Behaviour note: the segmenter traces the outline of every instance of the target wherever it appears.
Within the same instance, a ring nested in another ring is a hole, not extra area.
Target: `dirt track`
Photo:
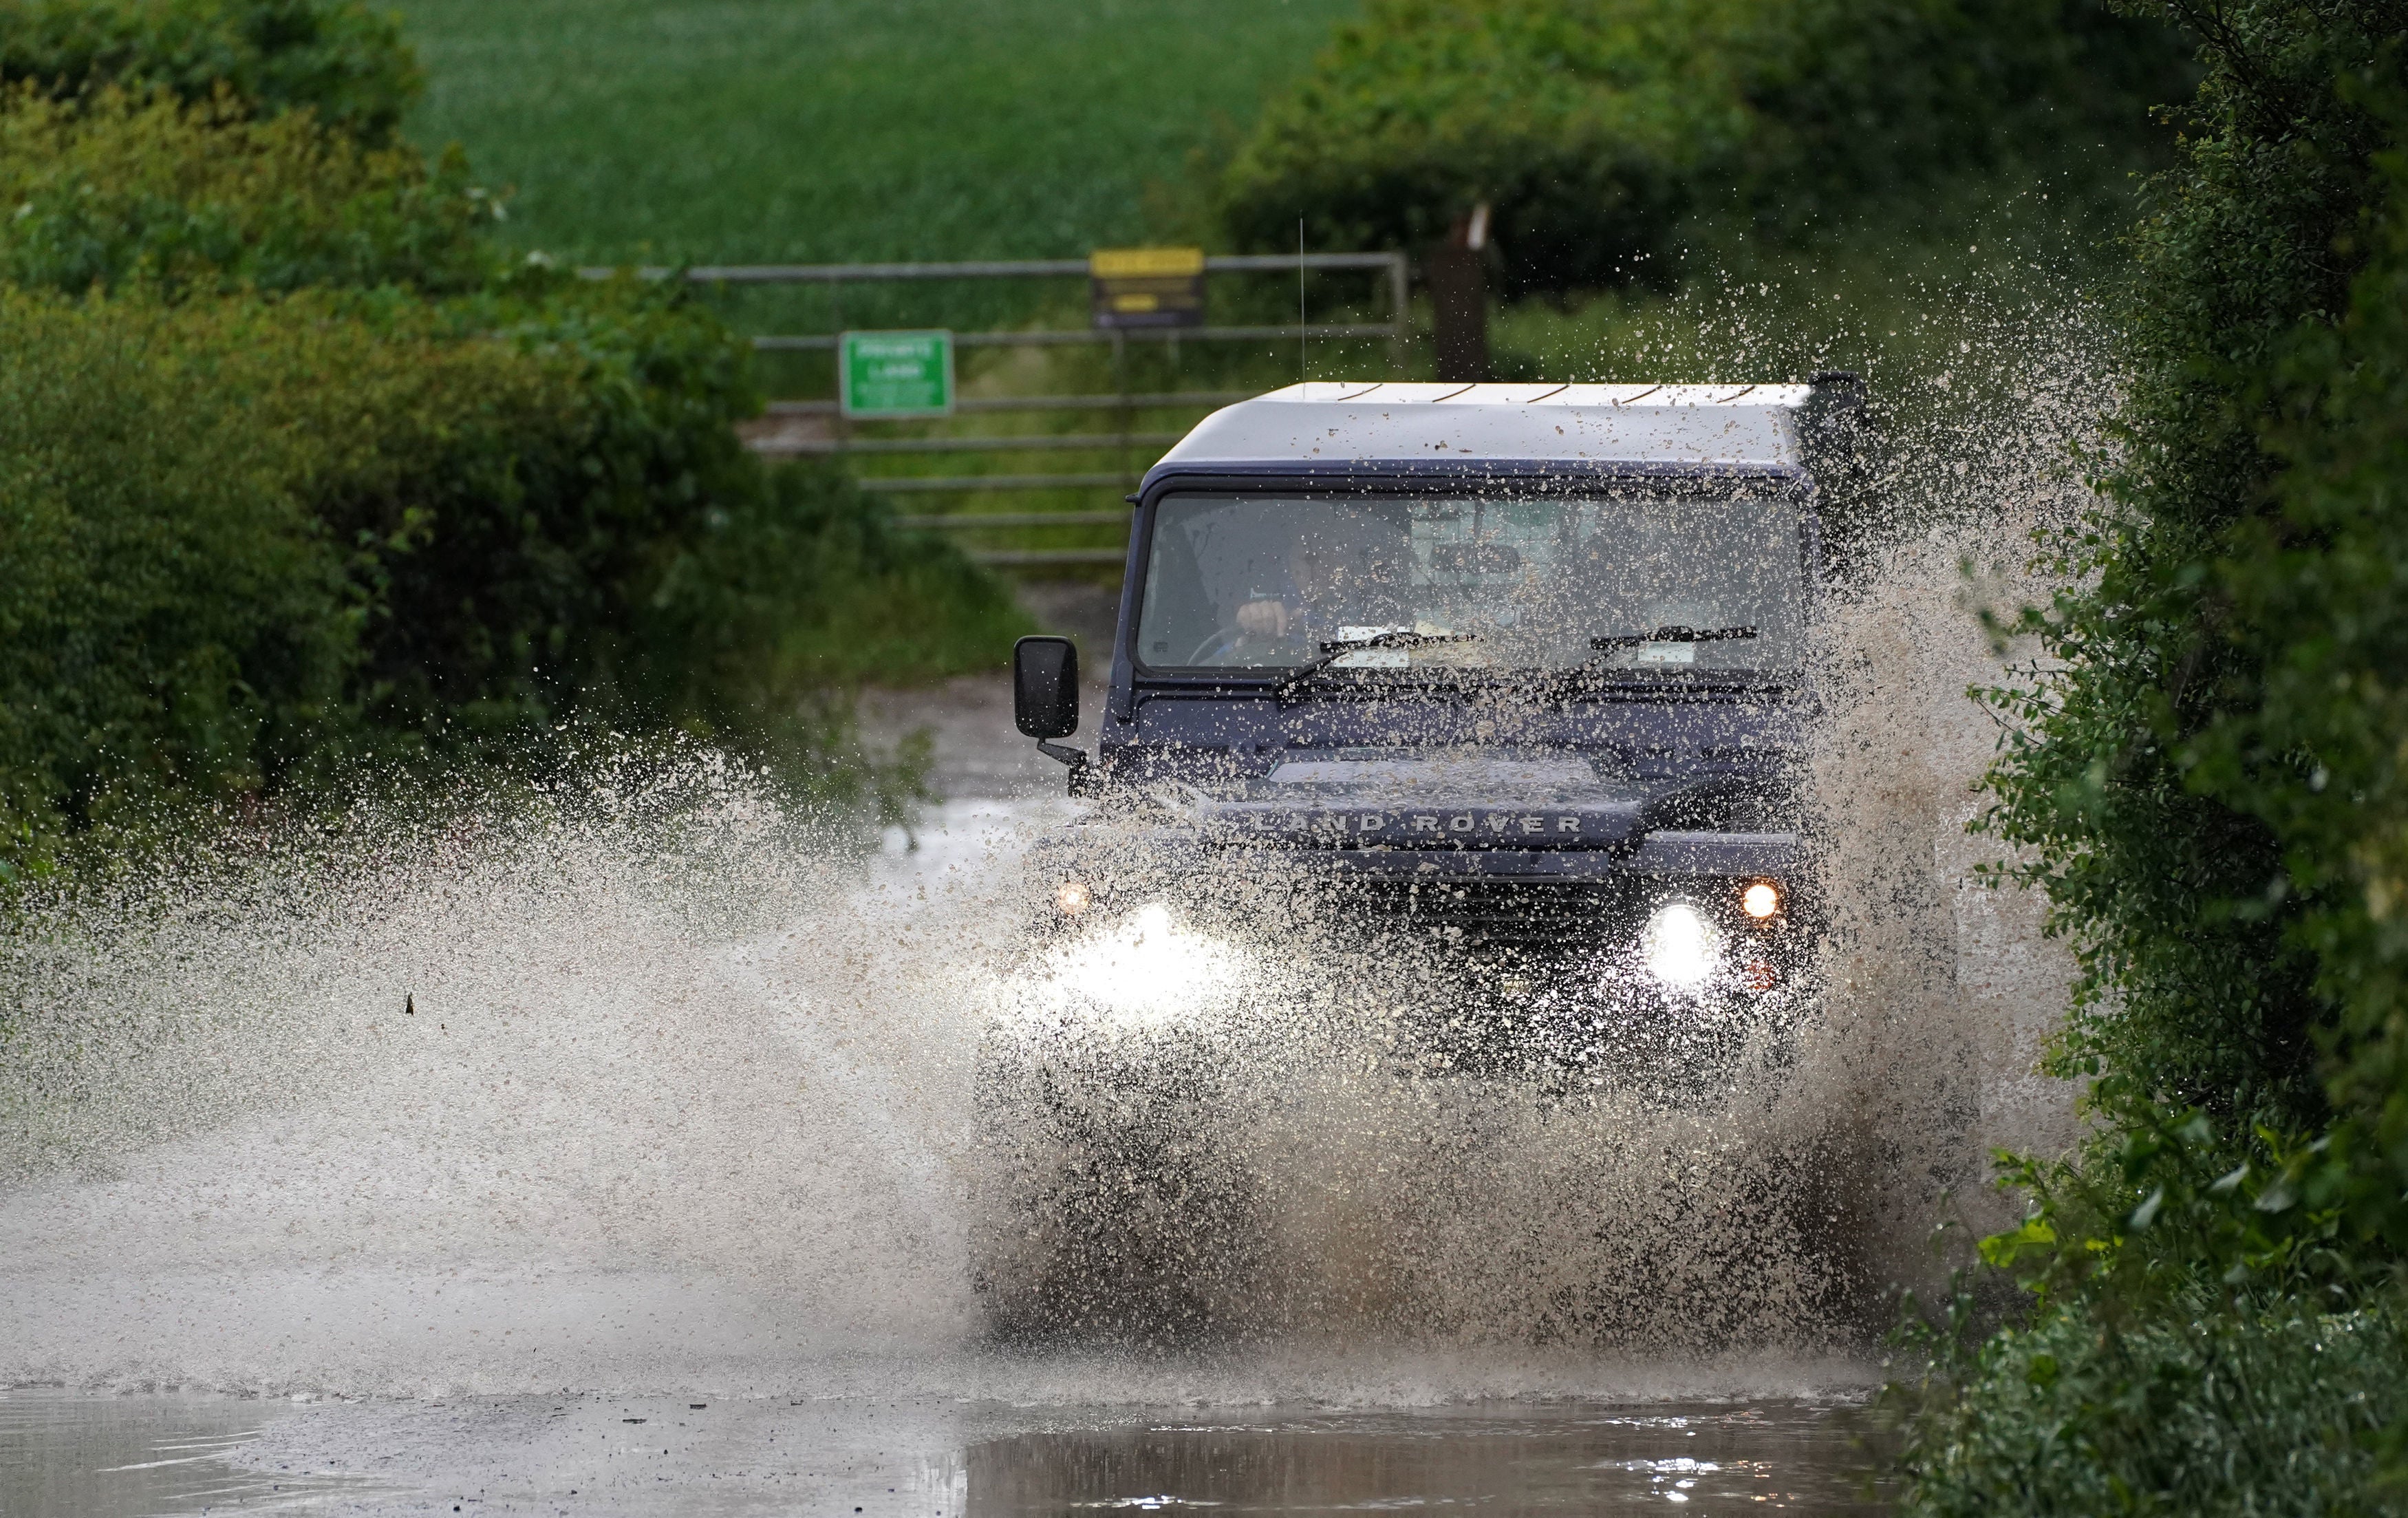
[[[929,687],[867,689],[858,709],[862,742],[873,752],[889,752],[915,729],[928,729],[937,748],[930,783],[944,798],[1015,797],[1060,793],[1063,766],[1042,754],[1013,727],[1009,673],[999,666],[995,672],[959,677]],[[1089,747],[1106,683],[1118,589],[1082,582],[1028,582],[1019,588],[1019,600],[1039,631],[1071,636],[1081,647],[1083,695],[1082,733],[1073,741]]]

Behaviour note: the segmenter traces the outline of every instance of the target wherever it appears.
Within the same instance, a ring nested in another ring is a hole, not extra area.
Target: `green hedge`
[[[1293,248],[1299,216],[1320,246],[1413,246],[1437,237],[1478,201],[1493,204],[1498,242],[1517,285],[1554,287],[1642,278],[1684,216],[1733,208],[1766,220],[1797,222],[1867,193],[1895,190],[1945,170],[2102,136],[2128,143],[2143,133],[2145,103],[2179,86],[2179,56],[2163,29],[2111,16],[2090,0],[1373,0],[1364,20],[1344,29],[1289,95],[1272,104],[1220,177],[1220,214],[1241,242]]]
[[[0,102],[0,280],[79,293],[94,284],[153,283],[174,295],[195,291],[401,284],[432,293],[466,291],[484,282],[491,258],[475,233],[500,214],[499,203],[470,182],[456,152],[432,166],[409,149],[366,149],[303,111],[259,122],[229,94],[188,106],[171,96],[137,97],[111,88],[72,103],[53,100],[27,83]]]
[[[2246,813],[2278,841],[2288,909],[2280,916],[2289,951],[2314,964],[2317,1043],[2329,1100],[2348,1121],[2318,1171],[2345,1201],[2357,1226],[2408,1253],[2408,695],[2401,677],[2408,668],[2408,102],[2394,73],[2377,104],[2387,143],[2373,158],[2382,177],[2365,191],[2380,218],[2337,217],[2336,256],[2367,259],[2337,322],[2308,322],[2285,342],[2272,386],[2277,409],[2264,437],[2281,470],[2272,508],[2244,517],[2214,566],[2218,592],[2229,600],[2235,663],[2249,675],[2226,689],[2246,698],[2219,712],[2185,755],[2196,789]],[[2344,77],[2344,96],[2370,102],[2366,79]],[[2386,64],[2395,69],[2404,42],[2396,33]]]
[[[322,744],[344,726],[343,688],[358,634],[358,613],[345,594],[341,558],[287,484],[301,440],[229,426],[234,395],[219,389],[224,365],[176,338],[155,308],[139,321],[15,294],[0,296],[0,780],[9,809],[5,828],[19,856],[39,857],[69,821],[103,821],[122,795],[183,787],[218,795],[259,788],[280,757]]]
[[[2326,349],[2367,269],[2372,236],[2390,193],[2375,161],[2394,132],[2357,90],[2374,70],[2389,78],[2408,8],[2392,0],[2255,0],[2225,8],[2178,170],[2156,184],[2140,231],[2121,464],[2106,480],[2112,506],[2059,545],[2071,585],[2034,625],[2062,662],[2027,695],[2000,697],[2012,741],[1992,777],[2000,836],[2032,852],[2060,921],[2085,948],[2094,1008],[2075,1027],[2082,1055],[2154,1100],[2291,1124],[2322,1112],[2312,1029],[2328,1016],[2314,941],[2294,932],[2304,906],[2344,884],[2340,854],[2286,860],[2286,818],[2265,788],[2305,784],[2319,766],[2299,741],[2255,738],[2271,666],[2329,617],[2377,617],[2388,590],[2375,583],[2304,620],[2235,601],[2240,584],[2262,586],[2270,547],[2329,554],[2322,528],[2286,522],[2275,505],[2288,480],[2278,440],[2294,450],[2351,449],[2366,422],[2328,416],[2303,435],[2284,411],[2285,365],[2306,345],[2334,365],[2315,386],[2337,385],[2366,357]],[[2315,702],[2353,701],[2335,687]]]
[[[815,692],[866,678],[921,679],[992,663],[1020,626],[1007,592],[944,544],[889,532],[883,510],[833,473],[765,469],[738,442],[729,422],[752,408],[743,345],[672,291],[529,278],[517,287],[443,306],[330,292],[168,303],[150,294],[77,299],[23,291],[0,294],[0,825],[19,864],[42,857],[62,835],[159,809],[308,782],[347,762],[380,754],[523,752],[567,721],[637,731],[676,726],[772,760],[818,763]]]
[[[2032,1214],[1983,1251],[2033,1291],[2030,1323],[1962,1358],[1941,1345],[1937,1398],[1909,1431],[1913,1511],[2394,1511],[2408,1488],[2408,1367],[2400,1284],[2408,1249],[2408,704],[2397,692],[2408,657],[2408,7],[2398,0],[2242,0],[2154,7],[2198,28],[2208,74],[2186,111],[2179,165],[2151,186],[2125,319],[2129,376],[2100,511],[2054,545],[2065,589],[2025,623],[2046,650],[2024,690],[1991,694],[2007,724],[1987,825],[2016,849],[2082,959],[2079,999],[2052,1060],[2057,1074],[2090,1077],[2091,1137],[2065,1161],[2015,1167]]]
[[[997,664],[1021,621],[1005,589],[942,541],[890,532],[885,510],[832,471],[765,468],[735,432],[758,408],[749,345],[675,283],[591,282],[541,266],[499,267],[476,236],[496,214],[454,159],[432,167],[408,148],[367,146],[307,107],[264,116],[222,87],[196,101],[103,85],[72,94],[22,83],[0,98],[0,879],[45,865],[67,838],[169,828],[194,806],[310,785],[384,757],[545,762],[566,727],[635,735],[674,728],[748,753],[807,783],[852,784],[864,777],[831,754],[832,689],[865,679],[914,680]],[[148,18],[236,13],[135,7]]]
[[[337,130],[378,146],[391,141],[405,112],[423,92],[423,77],[394,18],[358,3],[326,4],[320,0],[0,0],[0,85],[28,84],[68,101],[113,85],[140,95],[162,90],[194,105],[229,93],[265,116],[305,108]]]
[[[2071,1314],[1997,1335],[1969,1369],[1967,1400],[1951,1410],[1951,1438],[1922,1451],[1910,1511],[1957,1518],[2031,1518],[2120,1513],[2241,1514],[2314,1518],[2389,1511],[2378,1490],[2386,1431],[2408,1411],[2408,1344],[2396,1315],[2378,1307],[2324,1313],[2312,1303],[2235,1313],[2210,1296],[2185,1300],[2185,1310],[2111,1325]]]

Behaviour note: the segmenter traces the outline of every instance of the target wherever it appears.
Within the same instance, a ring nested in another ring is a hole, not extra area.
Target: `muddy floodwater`
[[[121,1518],[221,1511],[394,1512],[829,1513],[971,1518],[1082,1512],[1331,1513],[1461,1509],[1499,1515],[1664,1510],[1849,1514],[1883,1511],[1856,1438],[1863,1418],[1851,1405],[1780,1399],[1733,1404],[1478,1404],[1416,1411],[1353,1411],[1293,1408],[1152,1410],[1056,1407],[1039,1411],[983,1403],[681,1397],[523,1397],[386,1405],[16,1392],[0,1397],[0,1512]]]
[[[480,874],[473,909],[504,915],[523,954],[543,955],[552,1038],[485,1025],[462,981],[439,978],[368,1038],[417,1038],[415,1056],[315,1050],[284,1066],[312,1096],[278,1104],[171,1080],[167,1102],[206,1100],[201,1123],[123,1134],[0,1196],[0,1511],[9,1518],[262,1512],[1014,1514],[1171,1511],[1302,1513],[1461,1508],[1502,1514],[1662,1507],[1843,1513],[1884,1511],[1864,1437],[1875,1370],[1857,1346],[1784,1320],[1752,1343],[1699,1351],[1398,1340],[1322,1329],[1302,1341],[1020,1350],[989,1342],[966,1295],[946,1136],[943,1034],[899,1016],[944,1007],[978,957],[956,938],[913,980],[865,948],[888,1019],[722,1064],[751,1018],[799,1034],[778,965],[820,964],[820,952],[748,938],[641,981],[634,966],[670,949],[656,920],[587,936],[588,901],[538,909],[546,882]],[[1026,795],[947,804],[913,837],[894,834],[840,892],[842,932],[896,933],[896,908],[991,913],[998,862],[1062,812],[1058,800]],[[217,967],[216,995],[258,995],[254,977],[322,989],[328,963],[235,927],[240,954]],[[788,1092],[845,1037],[876,1037],[888,1067],[858,1063],[797,1142]],[[502,1002],[538,995],[528,957],[504,956],[461,973]],[[217,931],[184,924],[175,937],[180,974]],[[335,958],[341,986],[368,947],[351,939]],[[313,1088],[306,1067],[332,1061],[340,1079]],[[635,1018],[594,1014],[614,997],[633,999]],[[681,1034],[652,1021],[682,1008]]]
[[[1056,771],[1010,734],[1006,695],[993,680],[869,704],[871,741],[933,725],[945,804],[880,842],[783,803],[754,777],[708,753],[605,763],[536,798],[466,801],[280,830],[49,907],[7,943],[0,982],[19,1039],[0,1070],[0,1511],[7,1518],[237,1511],[924,1515],[1140,1511],[1884,1511],[1867,1409],[1897,1288],[1945,1279],[1933,1225],[2000,1221],[1981,1181],[1990,1146],[2045,1147],[2068,1131],[2070,1101],[2031,1068],[2067,976],[2029,902],[1980,886],[1969,787],[1994,738],[1960,694],[2000,667],[1963,613],[1962,544],[1934,538],[1838,614],[1816,767],[1834,921],[1813,1015],[1791,1059],[1715,1099],[1367,1076],[1344,1019],[1448,1002],[1443,978],[1329,977],[1312,957],[1195,939],[1135,979],[1114,947],[1029,968],[1027,851],[1073,814]],[[1124,1023],[1083,1031],[1140,1082],[1179,1088],[1151,1047],[1217,1060],[1202,1138],[1168,1140],[1149,1164],[1197,1170],[1218,1212],[1133,1180],[1115,1217],[1173,1288],[1211,1280],[1210,1318],[1117,1316],[1111,1342],[1000,1340],[976,1276],[982,1143],[970,1122],[981,1047],[1035,975],[1060,972],[1142,995]]]

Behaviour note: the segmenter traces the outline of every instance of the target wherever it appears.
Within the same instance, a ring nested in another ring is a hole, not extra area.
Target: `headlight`
[[[1235,998],[1240,967],[1227,946],[1176,923],[1167,905],[1154,902],[1108,925],[1099,925],[1052,956],[1052,981],[1057,991],[1070,993],[1123,1020],[1138,1024],[1159,1022],[1227,1003]]]
[[[1742,891],[1741,903],[1743,911],[1752,919],[1763,920],[1773,916],[1781,909],[1782,898],[1779,889],[1772,882],[1759,881],[1749,884]]]
[[[1648,920],[1641,937],[1641,952],[1649,971],[1666,984],[1684,988],[1696,987],[1714,971],[1718,959],[1718,933],[1695,906],[1675,901],[1659,908]]]
[[[1074,880],[1066,880],[1057,885],[1055,899],[1057,909],[1066,916],[1076,916],[1084,911],[1092,903],[1092,893],[1083,882]]]

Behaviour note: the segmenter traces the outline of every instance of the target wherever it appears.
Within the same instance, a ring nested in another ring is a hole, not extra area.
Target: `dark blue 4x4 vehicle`
[[[1055,742],[1080,728],[1076,651],[1062,638],[1025,638],[1014,654],[1018,723],[1069,766],[1071,794],[1096,798],[1091,816],[1038,849],[1055,1016],[989,1050],[983,1099],[1049,1113],[1055,1141],[1080,1103],[1075,1074],[1168,1101],[1201,1100],[1188,1073],[1164,1083],[1160,1029],[1144,1059],[1068,1036],[1082,963],[1092,995],[1145,1011],[1219,983],[1211,944],[1252,942],[1260,963],[1324,965],[1353,985],[1411,963],[1416,986],[1442,974],[1444,993],[1388,998],[1381,1054],[1398,1069],[1588,1085],[1712,1067],[1798,1016],[1816,914],[1801,847],[1807,642],[1818,575],[1816,451],[1861,404],[1853,376],[1823,376],[1806,386],[1302,384],[1215,412],[1149,471],[1139,494],[1110,680],[1092,755]],[[1022,1201],[1067,1172],[1030,1156],[1025,1130],[1017,1149]]]

